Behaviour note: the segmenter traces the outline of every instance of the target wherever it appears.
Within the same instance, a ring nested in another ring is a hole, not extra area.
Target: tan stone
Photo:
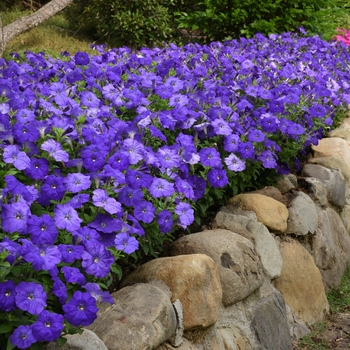
[[[171,301],[180,300],[183,308],[183,321],[185,330],[196,328],[198,327],[205,328],[212,325],[217,321],[222,300],[222,290],[219,273],[215,263],[210,257],[204,254],[191,254],[189,255],[180,255],[172,257],[159,258],[151,261],[141,266],[129,275],[123,283],[123,286],[143,282],[149,282],[153,280],[161,280],[169,287],[172,294]]]
[[[312,145],[312,149],[314,153],[314,158],[325,157],[329,157],[331,156],[342,159],[346,164],[350,164],[350,149],[347,142],[343,139],[335,137],[330,138],[324,138],[319,141],[318,146]]]
[[[283,204],[276,200],[267,196],[255,193],[247,193],[245,194],[240,194],[229,199],[228,204],[231,205],[235,205],[245,210],[250,210],[254,211],[259,221],[265,225],[269,229],[273,232],[282,233],[286,231],[287,227],[287,222],[289,214],[287,207]]]
[[[342,123],[339,127],[331,131],[328,135],[330,137],[336,137],[341,138],[347,141],[350,141],[350,125],[347,123]]]
[[[275,286],[282,294],[285,301],[296,315],[304,322],[308,325],[314,324],[323,320],[325,315],[329,310],[329,305],[326,296],[322,280],[321,274],[309,252],[297,241],[289,238],[288,241],[281,242],[280,249],[283,261],[283,266],[281,276],[275,279]]]

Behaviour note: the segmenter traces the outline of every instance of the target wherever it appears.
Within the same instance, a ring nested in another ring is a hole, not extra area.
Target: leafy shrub
[[[175,229],[186,229],[214,204],[223,204],[227,196],[272,182],[278,174],[286,173],[299,155],[312,143],[317,143],[338,114],[346,110],[350,100],[348,92],[350,54],[344,45],[326,42],[317,37],[302,38],[287,33],[266,38],[260,34],[251,39],[206,45],[192,44],[181,47],[172,44],[163,49],[144,49],[134,52],[127,48],[105,50],[100,46],[95,46],[99,53],[93,57],[80,51],[73,57],[64,51],[60,60],[26,51],[24,58],[14,52],[12,61],[0,60],[0,194],[0,348],[9,350],[13,347],[39,349],[43,343],[57,340],[63,343],[65,334],[77,332],[96,318],[99,301],[114,303],[107,291],[115,279],[120,279],[125,267],[159,255],[165,241],[170,240]]]
[[[169,1],[149,0],[107,0],[77,0],[65,11],[71,23],[75,28],[84,27],[90,35],[92,34],[95,39],[114,47],[127,46],[134,48],[139,48],[143,46],[148,46],[163,45],[164,41],[168,41],[175,38],[177,32],[173,14],[168,6]]]
[[[333,3],[328,0],[312,1],[314,0],[277,0],[258,1],[252,0],[243,1],[235,0],[204,0],[198,4],[198,9],[189,12],[185,11],[176,13],[180,28],[186,28],[194,30],[200,29],[202,33],[202,39],[207,42],[214,40],[222,40],[226,38],[237,38],[241,36],[250,37],[257,33],[267,34],[276,33],[281,33],[287,31],[296,31],[298,27],[303,27],[312,33],[321,33],[324,28],[323,24],[318,13],[322,10],[332,11],[334,7]]]

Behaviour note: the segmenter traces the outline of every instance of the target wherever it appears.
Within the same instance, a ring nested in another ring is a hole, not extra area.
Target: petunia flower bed
[[[186,229],[201,217],[211,205],[239,192],[274,180],[277,175],[288,172],[311,143],[316,144],[322,136],[347,109],[349,103],[350,55],[346,45],[335,42],[329,44],[317,37],[301,37],[287,33],[266,38],[258,34],[254,38],[202,46],[195,44],[178,47],[171,44],[164,49],[144,49],[134,52],[126,48],[107,50],[96,45],[96,57],[80,52],[73,57],[66,53],[59,59],[26,51],[24,58],[15,53],[11,61],[0,59],[1,215],[0,252],[0,349],[40,349],[45,342],[58,341],[64,344],[64,334],[76,332],[96,320],[99,302],[113,302],[108,290],[116,276],[120,279],[126,263],[140,263],[144,257],[155,257],[177,228]]]

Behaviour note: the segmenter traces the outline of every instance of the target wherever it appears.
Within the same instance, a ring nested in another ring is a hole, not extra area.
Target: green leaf
[[[11,331],[13,327],[11,325],[7,324],[1,324],[0,327],[0,334],[2,334],[7,333]]]

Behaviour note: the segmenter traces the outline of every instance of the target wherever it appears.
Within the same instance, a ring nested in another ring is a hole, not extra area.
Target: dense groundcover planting
[[[107,290],[115,275],[121,276],[123,264],[133,258],[136,263],[142,255],[155,255],[176,228],[186,229],[215,201],[244,190],[253,182],[262,182],[262,176],[273,179],[273,174],[286,173],[310,143],[316,144],[322,135],[346,109],[349,103],[350,53],[344,43],[328,43],[317,37],[301,37],[286,33],[267,37],[258,34],[254,38],[202,46],[195,44],[178,47],[172,44],[163,49],[144,49],[134,52],[126,48],[107,50],[98,45],[96,57],[81,52],[73,56],[63,52],[60,60],[26,51],[24,58],[15,53],[11,62],[0,58],[0,125],[1,147],[0,173],[1,189],[0,274],[0,349],[41,348],[43,343],[57,340],[64,343],[62,335],[75,332],[94,321],[100,301],[114,303]]]

